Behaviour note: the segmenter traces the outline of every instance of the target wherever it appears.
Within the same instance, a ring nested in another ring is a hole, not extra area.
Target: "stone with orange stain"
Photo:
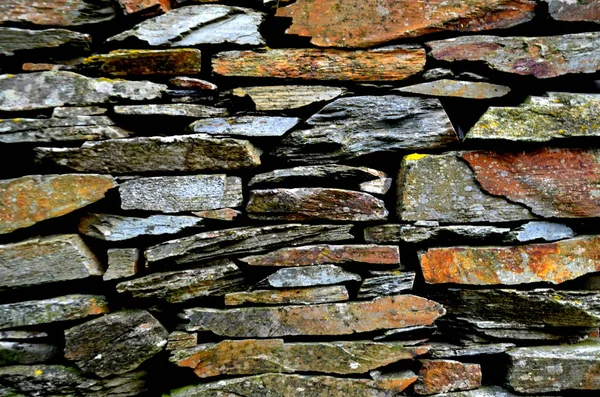
[[[116,16],[116,11],[112,0],[41,0],[37,1],[27,0],[3,0],[0,4],[0,23],[23,23],[44,26],[77,26],[98,23],[113,20]]]
[[[476,389],[481,386],[482,374],[480,364],[467,363],[451,360],[422,360],[422,366],[419,372],[417,381],[414,387],[415,393],[422,395]]]
[[[541,0],[548,3],[548,10],[550,15],[554,20],[563,21],[583,21],[600,23],[600,2],[597,0],[579,0],[575,1],[563,0]]]
[[[311,37],[311,44],[327,47],[368,47],[403,38],[420,36],[425,34],[443,31],[477,31],[507,28],[529,21],[533,18],[536,2],[529,0],[472,0],[467,2],[455,0],[448,1],[430,0],[425,3],[408,0],[298,0],[294,4],[278,9],[275,16],[292,18],[292,25],[285,33]]]
[[[62,175],[34,175],[0,181],[0,234],[6,234],[18,229],[27,227],[48,219],[62,216],[102,199],[107,191],[117,185],[113,177],[106,175],[84,174],[64,174]]]
[[[124,13],[130,15],[139,13],[148,14],[164,12],[168,12],[171,8],[171,0],[118,0],[119,4],[123,9]]]
[[[425,83],[418,84],[400,88],[394,89],[392,91],[411,93],[430,96],[467,98],[472,99],[486,99],[500,97],[507,95],[510,91],[510,87],[482,82],[461,81],[455,80],[443,79]]]
[[[115,50],[107,54],[95,55],[85,58],[82,67],[89,69],[97,70],[102,73],[113,76],[169,75],[188,74],[198,74],[201,70],[201,52],[196,49],[167,49],[163,50]]]

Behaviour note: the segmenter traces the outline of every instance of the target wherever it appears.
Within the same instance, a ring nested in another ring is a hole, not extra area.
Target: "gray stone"
[[[354,273],[346,271],[341,267],[333,265],[314,265],[303,267],[293,267],[283,268],[278,270],[257,284],[260,287],[282,288],[299,287],[306,287],[322,285],[331,285],[349,282],[359,282],[362,280],[360,276]]]
[[[199,217],[209,219],[223,221],[232,221],[242,214],[242,212],[231,208],[223,208],[221,209],[207,210],[191,212],[195,215]]]
[[[550,242],[574,237],[575,235],[574,231],[569,227],[563,224],[543,221],[531,221],[515,229],[508,234],[506,238],[507,241],[526,242],[540,240],[548,241]]]
[[[257,111],[261,111],[284,110],[300,108],[308,105],[320,102],[333,100],[346,92],[345,88],[338,87],[318,86],[286,85],[280,85],[278,86],[266,86],[244,87],[237,88],[232,91],[233,95],[240,97],[249,97],[254,104]]]
[[[176,87],[186,89],[192,89],[201,90],[214,91],[218,90],[218,86],[208,81],[196,78],[189,77],[185,76],[180,76],[169,79],[169,83]]]
[[[446,78],[450,78],[454,77],[454,73],[452,70],[444,68],[435,68],[433,69],[427,70],[422,76],[423,80],[428,81],[433,80],[437,80]]]
[[[45,332],[39,331],[17,330],[8,330],[6,331],[0,331],[0,340],[19,341],[26,341],[38,339],[45,339],[50,336]]]
[[[0,366],[31,364],[40,363],[51,360],[60,355],[60,351],[56,346],[47,344],[38,344],[14,342],[8,342],[4,341],[0,343]]]
[[[576,1],[560,0],[541,0],[548,3],[548,12],[553,19],[561,21],[583,21],[600,23],[600,6],[596,0],[580,0]]]
[[[298,124],[301,120],[294,117],[245,116],[238,117],[202,119],[196,121],[187,128],[192,132],[197,133],[205,133],[210,135],[225,136],[264,137],[278,137],[282,136],[291,129]]]
[[[464,391],[445,393],[441,393],[432,395],[432,397],[520,397],[498,386],[484,386],[474,390]]]
[[[455,240],[462,241],[468,240],[473,241],[499,240],[506,237],[512,230],[509,228],[502,228],[493,226],[471,225],[444,225],[440,226],[439,223],[435,222],[423,222],[421,223],[429,223],[424,225],[418,222],[414,224],[388,224],[371,226],[364,229],[364,235],[365,241],[373,243],[397,243],[401,242],[414,243],[420,243],[428,241],[451,241]]]
[[[468,357],[472,356],[493,355],[504,353],[509,349],[515,347],[515,343],[472,343],[465,345],[456,345],[440,342],[432,342],[428,344],[432,347],[428,353],[434,358]]]
[[[383,275],[367,278],[364,279],[361,285],[357,296],[359,299],[370,298],[374,298],[380,296],[391,295],[395,295],[404,291],[411,290],[413,287],[415,276],[414,272],[389,271],[387,275]]]
[[[129,210],[133,209],[137,210],[158,211],[168,213],[217,209],[227,207],[236,207],[242,205],[243,199],[241,177],[229,177],[223,174],[214,175],[197,175],[156,177],[140,178],[124,182],[119,187],[122,209]]]
[[[266,304],[270,305],[283,304],[300,304],[307,305],[332,302],[345,301],[349,300],[349,295],[346,286],[341,286],[308,287],[310,288],[256,290],[245,292],[238,292],[230,293],[225,295],[225,306],[237,306],[247,304]]]
[[[166,349],[170,351],[175,350],[191,348],[195,347],[198,343],[197,334],[193,333],[189,333],[181,331],[175,331],[170,333],[168,337],[168,341]]]
[[[430,82],[417,84],[391,90],[393,92],[409,93],[423,95],[441,97],[455,97],[473,99],[488,99],[506,96],[510,91],[509,87],[490,83],[452,80],[443,79]]]
[[[95,106],[86,106],[82,107],[58,107],[54,108],[52,114],[52,118],[74,118],[80,116],[101,116],[106,114],[108,110],[107,108]]]
[[[60,4],[54,0],[50,3],[44,2],[25,0],[7,0],[0,3],[0,23],[8,22],[39,25],[54,26],[77,26],[100,23],[113,20],[116,16],[115,4],[110,0],[97,0],[93,1],[85,0],[60,0]]]
[[[209,106],[197,104],[157,104],[135,105],[124,105],[114,106],[114,112],[119,115],[136,116],[155,116],[178,117],[203,118],[208,117],[224,116],[228,114],[228,110],[224,108],[217,108]],[[196,131],[200,132],[204,131]]]
[[[15,51],[19,52],[28,50],[51,49],[55,50],[58,49],[62,50],[67,49],[72,53],[89,51],[91,40],[90,34],[84,34],[64,29],[30,30],[7,27],[0,27],[0,55],[12,56]]]
[[[107,251],[108,263],[108,268],[106,272],[103,276],[103,280],[106,281],[131,277],[137,274],[138,270],[139,255],[140,253],[137,248],[112,248]]]

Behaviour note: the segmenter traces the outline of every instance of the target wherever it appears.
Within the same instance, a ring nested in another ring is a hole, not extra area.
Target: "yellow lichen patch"
[[[41,376],[43,373],[44,372],[40,369],[36,369],[34,372],[34,375],[37,376]]]
[[[428,154],[426,154],[412,153],[414,154],[406,155],[404,158],[405,161],[417,161],[422,159],[428,156]]]

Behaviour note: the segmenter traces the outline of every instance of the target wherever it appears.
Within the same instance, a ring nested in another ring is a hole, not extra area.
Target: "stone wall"
[[[426,395],[472,397],[529,395],[596,396],[600,387],[600,151],[600,0],[538,0],[295,0],[1,0],[0,11],[0,396],[113,397],[140,396],[198,397],[211,396],[277,397]]]

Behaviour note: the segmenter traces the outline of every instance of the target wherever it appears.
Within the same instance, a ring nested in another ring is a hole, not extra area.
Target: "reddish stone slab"
[[[116,14],[112,0],[96,0],[92,1],[86,0],[2,0],[0,3],[0,23],[9,22],[27,23],[46,26],[76,26],[107,21],[115,18]]]
[[[477,389],[481,386],[482,374],[480,364],[473,364],[450,360],[422,360],[423,366],[419,372],[417,381],[414,387],[415,393],[424,395],[457,391]]]
[[[142,12],[155,12],[159,11],[166,12],[171,9],[171,4],[170,0],[118,0],[119,3],[124,10],[124,14],[132,14]]]

